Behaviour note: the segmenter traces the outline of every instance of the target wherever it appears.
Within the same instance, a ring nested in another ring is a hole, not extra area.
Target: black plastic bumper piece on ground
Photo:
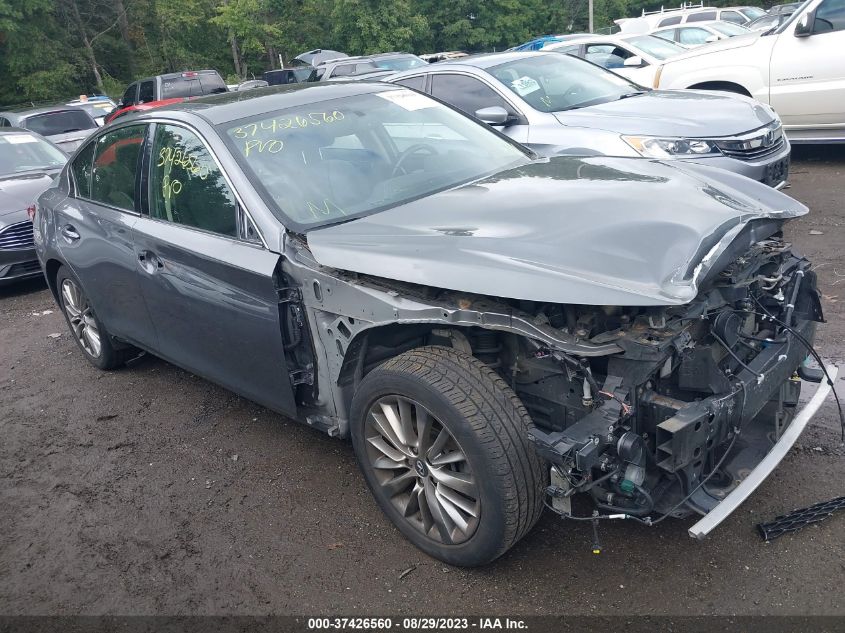
[[[845,495],[825,502],[818,503],[803,509],[794,510],[788,514],[779,516],[770,522],[757,524],[762,537],[766,541],[770,541],[788,532],[795,532],[810,524],[821,521],[829,517],[837,510],[845,510]]]

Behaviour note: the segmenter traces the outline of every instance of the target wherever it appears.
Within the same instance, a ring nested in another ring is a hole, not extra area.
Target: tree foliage
[[[256,76],[311,48],[327,48],[358,54],[400,49],[419,53],[446,50],[500,50],[543,34],[586,31],[588,0],[290,0],[0,0],[0,104],[72,98],[79,94],[100,91],[119,96],[125,86],[139,77],[187,69],[214,68],[231,80]],[[598,28],[611,24],[613,19],[639,14],[642,9],[660,8],[661,0],[595,0],[595,23]],[[726,6],[729,0],[707,3]]]

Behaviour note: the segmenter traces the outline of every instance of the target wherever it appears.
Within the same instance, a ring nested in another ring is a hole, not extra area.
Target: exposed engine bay
[[[316,326],[312,336],[334,333],[338,354],[334,368],[337,379],[321,380],[300,386],[300,404],[325,410],[326,390],[334,387],[336,402],[353,392],[360,377],[394,354],[423,345],[446,345],[468,352],[495,369],[517,393],[535,423],[530,436],[538,453],[550,464],[550,506],[563,515],[571,514],[570,498],[577,493],[589,494],[598,512],[623,514],[629,517],[703,515],[717,505],[767,453],[795,412],[801,386],[798,373],[817,382],[821,378],[804,365],[817,323],[823,320],[814,272],[806,259],[794,254],[780,232],[780,221],[751,222],[737,239],[712,262],[694,301],[683,305],[622,307],[555,304],[484,297],[357,275],[325,277],[320,300],[308,306]],[[346,316],[332,308],[345,304],[347,288],[386,302],[359,319]],[[342,408],[336,419],[314,416],[308,422],[344,436]]]
[[[652,310],[645,309],[569,306],[546,308],[550,322],[594,343],[614,342],[624,353],[585,360],[540,348],[518,365],[513,384],[539,427],[531,434],[539,451],[553,466],[551,491],[556,509],[569,512],[568,498],[576,492],[589,492],[599,510],[633,515],[706,513],[722,500],[767,452],[795,412],[801,385],[796,372],[809,373],[802,363],[812,340],[816,322],[823,320],[814,277],[807,261],[791,252],[789,244],[779,234],[759,241],[719,272],[690,305]],[[708,475],[707,486],[698,485]]]

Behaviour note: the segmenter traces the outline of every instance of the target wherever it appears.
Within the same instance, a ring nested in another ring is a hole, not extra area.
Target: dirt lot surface
[[[416,551],[385,519],[366,490],[349,445],[299,425],[152,357],[130,369],[103,374],[88,365],[70,337],[60,313],[42,284],[33,283],[0,292],[0,614],[435,614],[845,614],[845,513],[769,544],[762,543],[753,525],[787,510],[845,494],[845,460],[833,404],[828,402],[780,468],[740,510],[704,542],[694,542],[685,533],[691,522],[670,520],[653,529],[625,522],[602,527],[604,551],[599,557],[590,553],[590,524],[565,523],[547,513],[533,532],[508,554],[483,570],[449,568]],[[828,324],[819,329],[818,346],[830,359],[845,362],[845,149],[795,149],[790,194],[811,207],[811,214],[790,226],[792,239],[818,266]]]

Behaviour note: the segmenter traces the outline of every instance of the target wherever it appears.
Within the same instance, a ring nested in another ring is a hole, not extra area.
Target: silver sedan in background
[[[390,77],[385,80],[426,92],[501,130],[504,134],[544,155],[567,154],[624,156],[683,160],[726,169],[778,188],[786,185],[791,147],[783,134],[780,120],[770,107],[745,96],[711,91],[672,91],[647,89],[585,60],[555,52],[512,52],[475,56],[414,69]]]

